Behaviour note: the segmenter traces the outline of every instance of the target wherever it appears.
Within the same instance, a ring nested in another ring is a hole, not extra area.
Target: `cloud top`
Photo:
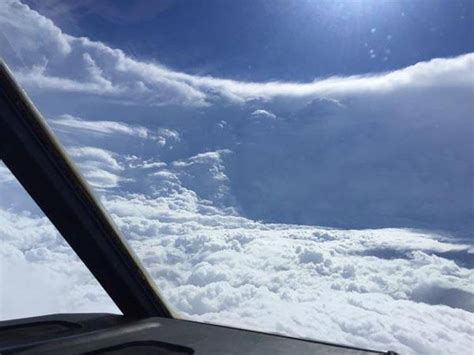
[[[349,94],[377,93],[382,94],[405,89],[430,86],[449,87],[453,85],[473,86],[470,74],[474,69],[474,54],[471,53],[454,58],[436,59],[387,73],[318,79],[308,83],[286,82],[245,82],[209,76],[191,75],[175,71],[156,62],[146,62],[132,58],[119,49],[114,49],[101,42],[93,41],[85,37],[77,38],[64,33],[51,21],[17,0],[5,0],[0,5],[1,53],[13,67],[20,81],[27,87],[61,91],[78,92],[115,97],[126,97],[128,102],[153,105],[175,104],[197,106],[206,106],[223,100],[238,103],[254,100],[273,100],[279,98],[306,98],[324,97],[339,98]],[[77,69],[72,75],[69,69],[72,65]]]

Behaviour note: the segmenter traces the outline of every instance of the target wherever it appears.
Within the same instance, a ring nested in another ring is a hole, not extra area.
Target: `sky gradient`
[[[151,4],[147,1],[84,1],[79,4],[75,1],[46,1],[28,0],[28,4],[50,18],[69,34],[77,36],[87,36],[121,49],[128,55],[146,61],[159,59],[160,63],[192,74],[208,75],[248,81],[311,81],[319,77],[360,74],[393,70],[433,58],[455,56],[474,51],[473,36],[474,2],[467,0],[399,0],[381,1],[377,0],[331,1],[245,0],[236,2],[228,1],[156,1]]]

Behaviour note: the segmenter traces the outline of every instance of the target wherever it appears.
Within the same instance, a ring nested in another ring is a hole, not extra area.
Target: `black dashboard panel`
[[[244,330],[183,320],[156,317],[140,320],[127,320],[124,316],[105,314],[61,314],[10,321],[0,322],[0,354],[131,354],[135,355],[146,354],[238,354],[342,354],[346,355],[382,353],[327,343]]]

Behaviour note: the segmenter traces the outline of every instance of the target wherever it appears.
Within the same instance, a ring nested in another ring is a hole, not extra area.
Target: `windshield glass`
[[[184,318],[408,354],[469,353],[473,346],[474,280],[473,263],[474,191],[473,100],[474,86],[473,1],[372,1],[154,1],[65,1],[7,0],[0,2],[0,53],[94,190],[174,310]],[[9,211],[11,189],[2,188],[0,213],[21,213]],[[54,243],[48,243],[35,257],[47,261]],[[61,294],[75,312],[75,290]],[[70,275],[76,275],[75,267],[61,264]],[[10,246],[12,238],[1,235],[2,242]]]
[[[0,321],[11,319],[46,315],[52,313],[71,313],[100,312],[121,313],[93,276],[58,232],[54,226],[41,211],[5,165],[0,161]]]

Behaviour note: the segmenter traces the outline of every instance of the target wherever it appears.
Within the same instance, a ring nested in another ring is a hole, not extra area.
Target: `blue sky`
[[[77,36],[87,36],[124,50],[128,55],[144,60],[155,60],[174,69],[189,73],[255,81],[283,80],[290,81],[310,81],[318,77],[359,74],[397,69],[431,58],[457,56],[474,50],[473,32],[474,2],[459,0],[377,0],[317,1],[311,0],[291,1],[287,0],[197,1],[83,1],[47,1],[29,0],[25,2],[51,19],[67,33]]]

